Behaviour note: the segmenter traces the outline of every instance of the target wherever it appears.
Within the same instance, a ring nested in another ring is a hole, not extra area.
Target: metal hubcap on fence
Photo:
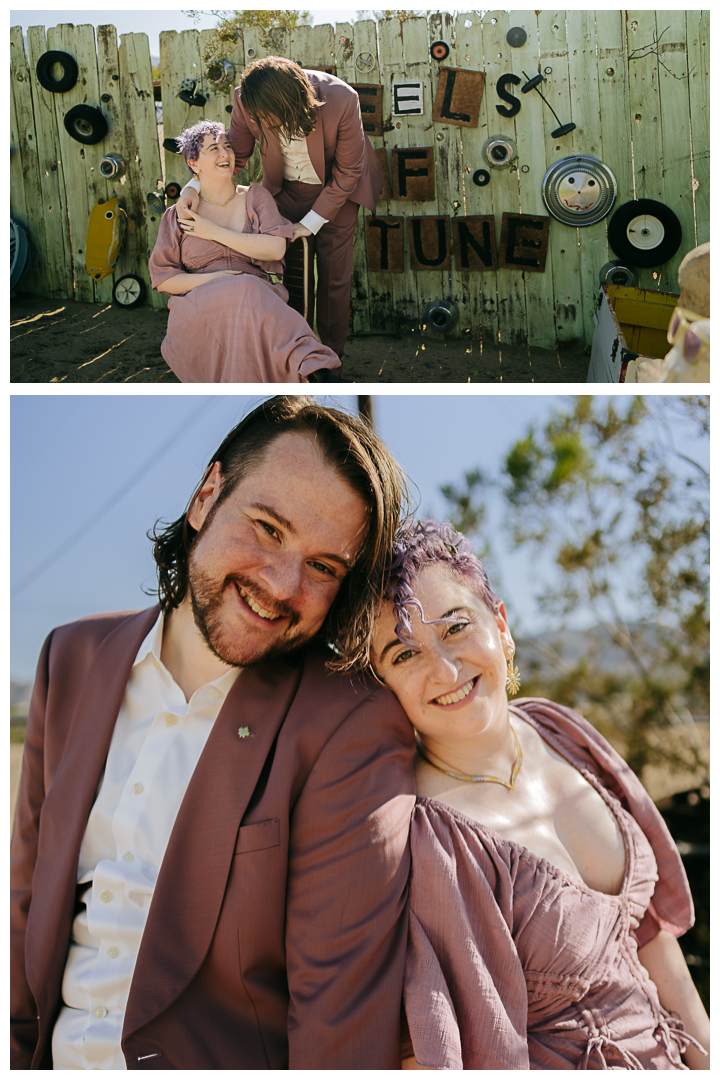
[[[543,181],[543,198],[548,211],[562,223],[573,226],[587,226],[602,220],[611,210],[617,191],[617,183],[611,170],[600,160],[584,155],[575,155],[556,162],[548,171]]]

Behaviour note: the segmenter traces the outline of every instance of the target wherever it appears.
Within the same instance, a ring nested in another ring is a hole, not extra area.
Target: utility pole
[[[358,395],[358,411],[368,422],[372,429],[374,428],[372,406],[372,395]]]

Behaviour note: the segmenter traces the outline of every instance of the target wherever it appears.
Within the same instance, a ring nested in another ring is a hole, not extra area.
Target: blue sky
[[[22,680],[30,680],[41,644],[51,627],[93,612],[140,607],[149,603],[141,588],[155,583],[147,531],[159,517],[172,519],[180,514],[206,462],[224,436],[259,396],[231,395],[200,397],[184,394],[56,395],[13,396],[11,404],[11,542],[13,587],[29,574],[34,576],[13,603],[11,675]],[[532,422],[541,423],[560,397],[533,395],[384,395],[374,397],[376,428],[417,486],[421,510],[442,514],[444,507],[439,485],[460,480],[464,471],[479,466],[491,473],[498,468],[502,455]],[[531,573],[524,557],[499,552],[498,566],[506,599],[516,618],[529,627],[538,626],[531,598]],[[45,572],[33,573],[52,552],[112,497],[112,508]],[[157,451],[175,431],[185,433],[160,459]],[[136,473],[141,475],[123,497],[114,498],[116,491]],[[500,505],[494,500],[491,530],[499,526]],[[356,397],[335,399],[354,406]]]
[[[115,26],[119,34],[133,32],[148,33],[151,55],[159,56],[159,31],[173,30],[180,31],[196,27],[201,30],[214,27],[217,21],[210,11],[200,12],[197,21],[192,21],[183,10],[158,7],[148,10],[137,10],[132,7],[116,10],[66,9],[59,6],[34,11],[17,8],[10,11],[11,25],[21,25],[25,33],[30,25],[54,26],[61,22],[98,25],[106,24]],[[309,10],[314,25],[353,21],[362,7],[348,9],[326,5],[305,8],[298,4],[280,6],[300,10]],[[451,5],[440,4],[432,6],[432,11],[451,9]]]
[[[154,566],[146,534],[158,518],[173,520],[182,513],[206,463],[223,438],[247,410],[266,395],[196,395],[179,390],[175,393],[12,395],[11,404],[11,581],[13,592],[26,581],[12,603],[11,676],[30,682],[41,644],[52,627],[94,612],[139,608],[151,602],[142,590],[155,586]],[[470,391],[464,394],[384,392],[373,397],[376,429],[415,485],[419,511],[442,516],[446,508],[439,488],[447,482],[460,483],[464,472],[478,466],[489,476],[498,476],[505,453],[530,425],[543,426],[552,410],[569,401],[566,395],[547,395],[537,388],[532,395]],[[487,534],[494,555],[488,566],[492,583],[505,600],[516,633],[534,633],[550,628],[533,601],[549,564],[526,551],[512,552],[501,529],[504,508],[499,493],[489,492]],[[577,626],[592,625],[590,614],[579,609],[572,623]],[[356,396],[334,398],[341,405],[356,407]],[[67,550],[46,569],[46,560],[61,546]],[[682,432],[676,432],[679,449],[697,450],[684,446]]]

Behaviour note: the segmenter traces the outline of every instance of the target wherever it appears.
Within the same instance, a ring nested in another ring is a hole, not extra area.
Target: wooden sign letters
[[[453,219],[453,229],[455,264],[457,271],[480,270],[493,270],[497,268],[497,256],[494,219],[491,214],[466,217],[457,217]]]
[[[550,217],[524,214],[503,213],[501,231],[499,268],[505,269],[530,271],[544,273],[549,239]]]
[[[398,273],[402,273],[404,269],[404,235],[403,219],[396,217],[366,217],[365,222],[366,247],[369,271],[386,271]]]
[[[431,201],[435,199],[434,147],[418,147],[416,148],[392,148],[393,197],[398,200]]]
[[[411,269],[420,270],[426,269],[441,270],[449,270],[451,265],[450,260],[450,219],[446,216],[424,216],[408,218]]]
[[[486,74],[481,71],[443,67],[440,71],[439,80],[432,113],[433,121],[465,127],[477,127]]]
[[[500,248],[496,247],[494,219],[492,215],[459,216],[452,219],[452,240],[455,268],[457,272],[492,271],[503,269],[544,273],[549,237],[550,217],[537,215],[504,213],[502,217]],[[407,217],[411,270],[451,270],[451,229],[449,216],[429,215]],[[365,218],[365,229],[368,270],[398,273],[404,272],[404,218],[387,216]]]
[[[383,101],[383,86],[379,84],[350,84],[359,95],[363,126],[365,133],[372,136],[381,136],[383,131],[382,105]]]

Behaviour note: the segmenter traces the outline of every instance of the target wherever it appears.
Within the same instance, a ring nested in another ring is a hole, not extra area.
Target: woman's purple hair
[[[228,135],[228,131],[221,122],[202,120],[193,126],[184,130],[176,139],[179,152],[185,157],[186,163],[190,160],[197,160],[206,135],[211,135],[216,142]]]
[[[447,521],[438,523],[430,518],[409,523],[398,532],[393,543],[390,582],[384,598],[392,602],[397,621],[395,629],[399,639],[404,644],[411,644],[410,607],[418,608],[423,622],[429,625],[444,620],[425,620],[421,604],[414,595],[413,584],[421,570],[432,564],[441,563],[458,576],[464,578],[468,587],[483,600],[495,615],[499,611],[500,601],[490,588],[486,572],[468,540]]]

